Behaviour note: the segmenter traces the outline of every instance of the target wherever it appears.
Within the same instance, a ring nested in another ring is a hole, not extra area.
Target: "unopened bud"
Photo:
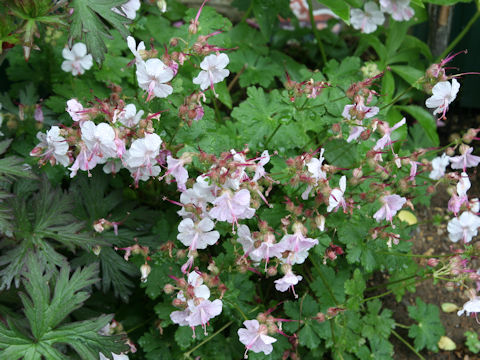
[[[257,316],[257,318],[258,322],[263,323],[265,323],[267,320],[267,316],[263,313],[259,313]]]
[[[217,275],[219,274],[219,270],[217,266],[216,266],[214,262],[211,262],[208,266],[207,268],[212,274]]]
[[[171,284],[166,284],[163,289],[166,294],[171,294],[173,293],[175,289],[173,285]]]
[[[193,19],[188,28],[189,33],[194,34],[196,34],[198,30],[198,23],[196,23]]]
[[[438,259],[434,258],[430,258],[429,260],[428,258],[427,265],[431,267],[436,267],[438,265],[439,261]]]
[[[271,277],[277,275],[277,268],[273,266],[267,268],[267,275]]]
[[[176,298],[172,301],[172,305],[176,307],[180,307],[185,303],[180,299]]]
[[[339,123],[336,123],[332,125],[332,131],[335,133],[340,133],[341,129],[341,127]]]
[[[97,245],[96,245],[92,247],[92,251],[96,256],[100,256],[99,255],[101,251],[101,246]]]
[[[151,267],[147,264],[145,262],[140,268],[141,276],[141,280],[142,282],[146,282],[148,276],[151,271]]]
[[[470,146],[463,144],[462,144],[459,149],[460,154],[464,155],[470,148]]]
[[[320,312],[313,318],[316,320],[321,323],[325,321],[325,314],[324,314],[321,312]]]

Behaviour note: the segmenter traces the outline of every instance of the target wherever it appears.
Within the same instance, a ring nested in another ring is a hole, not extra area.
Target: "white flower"
[[[321,147],[319,158],[313,158],[307,163],[306,164],[308,170],[312,175],[313,178],[317,180],[321,179],[325,180],[326,178],[326,173],[322,169],[323,161],[326,159],[323,157],[324,151],[323,147],[322,149]]]
[[[250,229],[249,229],[247,225],[241,224],[239,226],[237,231],[238,237],[237,241],[241,244],[245,255],[249,255],[250,257],[255,263],[259,263],[262,259],[262,257],[257,254],[252,252],[256,249],[254,245],[255,242],[251,235]]]
[[[80,42],[73,45],[72,49],[64,48],[62,51],[62,55],[65,60],[61,65],[61,69],[66,72],[71,72],[73,76],[84,74],[85,70],[89,70],[93,65],[92,55],[87,54],[87,50],[86,45]]]
[[[121,123],[127,127],[133,127],[137,125],[145,112],[143,110],[139,110],[137,114],[136,108],[134,104],[129,104],[125,106],[123,110],[118,117],[118,119]]]
[[[298,284],[298,282],[302,280],[302,276],[298,275],[295,275],[290,269],[283,277],[274,281],[275,285],[275,287],[278,291],[283,292],[287,291],[290,287],[291,288],[296,299],[298,296],[296,293],[295,295],[294,286]]]
[[[379,10],[378,5],[372,1],[366,3],[364,7],[364,11],[357,9],[351,9],[351,17],[350,21],[352,25],[355,29],[360,30],[364,33],[370,33],[374,32],[377,28],[377,26],[382,25],[384,21],[384,17],[383,13]]]
[[[429,175],[429,178],[434,180],[438,180],[444,176],[445,174],[446,167],[448,166],[450,159],[451,158],[444,153],[443,153],[441,157],[437,157],[433,159],[431,163],[432,167],[432,171]]]
[[[201,298],[205,300],[208,300],[210,296],[210,291],[207,286],[203,284],[203,277],[195,271],[191,271],[188,276],[188,284],[193,291],[193,295],[197,298]],[[183,301],[187,301],[182,290],[181,289],[177,295],[177,298]]]
[[[113,11],[132,20],[134,20],[136,16],[136,12],[140,9],[141,5],[140,0],[130,0],[120,6],[121,11],[117,8],[112,8],[112,12]]]
[[[71,116],[72,120],[76,122],[78,121],[82,122],[83,121],[88,120],[88,115],[86,115],[83,107],[81,103],[76,99],[71,99],[67,101],[67,106],[66,110],[69,114]]]
[[[45,134],[41,132],[37,133],[37,139],[41,141],[30,154],[32,156],[41,156],[48,161],[53,157],[59,163],[66,167],[69,164],[70,160],[67,154],[69,146],[65,138],[60,135],[60,128],[57,126],[52,126],[50,130]]]
[[[144,62],[137,62],[137,68],[136,72],[137,78],[140,88],[148,92],[147,102],[153,97],[164,98],[173,93],[173,88],[166,83],[174,77],[174,72],[159,59],[155,58],[153,59],[149,59]]]
[[[426,100],[425,105],[429,108],[436,108],[432,114],[442,114],[443,119],[448,109],[448,105],[455,100],[455,99],[460,87],[460,85],[456,79],[454,78],[451,83],[447,81],[440,82],[435,85],[432,89],[432,96]]]
[[[126,153],[126,162],[127,166],[134,168],[139,167],[150,167],[152,163],[156,164],[155,158],[159,155],[160,147],[162,141],[160,137],[156,134],[146,134],[144,138],[138,139],[133,142],[130,148]]]
[[[467,317],[468,316],[472,313],[476,315],[476,314],[480,312],[480,297],[476,296],[478,297],[475,297],[471,300],[464,304],[462,309],[457,312],[457,315],[460,316],[464,313],[466,312]]]
[[[129,360],[128,356],[123,354],[118,354],[111,353],[113,358],[113,360]],[[101,353],[99,353],[99,359],[102,360],[109,360],[108,358]]]
[[[461,177],[458,183],[457,184],[456,188],[458,196],[463,197],[467,197],[467,192],[470,188],[471,187],[471,183],[469,179],[468,174],[464,172],[462,172],[461,175]]]
[[[143,61],[142,57],[140,53],[140,52],[144,52],[146,49],[144,42],[142,40],[137,47],[135,39],[131,36],[127,36],[127,45],[135,57],[136,64],[142,63]]]
[[[459,218],[454,218],[450,220],[448,224],[447,229],[449,233],[449,237],[451,241],[456,242],[461,239],[466,243],[471,241],[472,238],[477,235],[478,227],[480,227],[480,217],[477,216],[470,212],[466,211],[461,214]]]
[[[229,57],[225,54],[222,53],[217,55],[215,54],[211,54],[204,58],[200,65],[202,70],[197,77],[193,79],[193,83],[200,85],[201,90],[204,90],[210,87],[213,89],[213,84],[223,81],[229,74],[229,70],[225,69],[229,62]]]
[[[346,208],[346,205],[344,197],[344,193],[346,189],[346,176],[342,176],[339,182],[339,188],[335,188],[331,191],[329,199],[329,205],[326,212],[330,212],[335,209],[336,210],[341,205],[345,212]]]
[[[392,18],[397,21],[407,21],[412,18],[414,14],[414,10],[409,6],[410,0],[380,0],[381,10],[391,14]]]
[[[81,125],[82,139],[85,143],[87,149],[91,151],[94,155],[98,157],[97,163],[101,164],[106,162],[108,158],[116,156],[115,132],[109,124],[103,123],[96,125],[91,121],[86,121]]]
[[[182,242],[185,246],[189,246],[190,250],[193,251],[199,249],[205,249],[208,245],[212,245],[216,243],[219,239],[220,235],[218,231],[212,231],[214,227],[213,221],[208,218],[203,218],[199,223],[194,223],[192,219],[188,218],[182,220],[178,226],[179,235],[177,235],[177,239]]]

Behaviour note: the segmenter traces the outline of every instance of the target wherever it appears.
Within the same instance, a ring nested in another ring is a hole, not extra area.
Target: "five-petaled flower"
[[[432,96],[426,100],[425,105],[429,108],[435,108],[433,114],[441,114],[441,119],[446,119],[445,115],[448,110],[449,104],[454,101],[459,90],[460,86],[459,82],[454,78],[451,83],[447,81],[443,81],[436,84],[432,89]]]
[[[71,72],[73,76],[82,75],[85,71],[90,69],[93,64],[92,55],[87,53],[87,48],[85,44],[80,42],[73,45],[72,49],[64,48],[62,51],[62,55],[65,60],[61,65],[61,69],[66,72]]]
[[[256,353],[262,352],[266,355],[270,354],[273,350],[273,346],[271,344],[277,341],[276,339],[268,335],[268,328],[265,324],[260,325],[258,321],[254,319],[255,320],[247,320],[242,323],[245,327],[238,330],[238,334],[240,342],[246,346],[245,357],[247,359],[247,354],[249,350],[250,350]]]
[[[352,25],[355,29],[360,30],[364,33],[368,34],[374,32],[378,26],[383,24],[385,19],[384,15],[379,9],[377,4],[372,1],[368,1],[364,7],[364,11],[357,9],[351,9],[351,16],[350,21]]]
[[[206,56],[203,60],[200,65],[202,71],[200,71],[199,75],[192,80],[194,84],[200,85],[201,90],[206,90],[209,86],[214,92],[214,84],[223,81],[229,74],[229,70],[225,69],[229,62],[229,59],[227,55],[223,53],[218,54],[213,54]]]

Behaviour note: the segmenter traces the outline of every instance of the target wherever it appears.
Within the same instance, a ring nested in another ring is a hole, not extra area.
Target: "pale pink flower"
[[[192,188],[187,189],[181,193],[180,198],[180,202],[185,205],[192,204],[196,207],[202,209],[205,216],[207,216],[206,211],[207,203],[215,201],[215,185],[210,185],[207,177],[202,176],[198,176],[195,183]],[[183,208],[177,212],[180,216],[185,217],[195,217],[192,213],[188,212]]]
[[[346,189],[346,176],[342,176],[339,182],[339,188],[334,188],[331,192],[329,198],[329,204],[326,212],[330,212],[334,210],[336,211],[340,206],[343,208],[344,212],[346,211],[347,207],[344,197],[344,193]]]
[[[188,326],[189,324],[187,320],[186,320],[189,315],[191,314],[191,312],[189,308],[186,309],[182,311],[174,311],[170,314],[170,318],[172,321],[172,322],[181,326]]]
[[[277,245],[281,248],[281,252],[289,251],[290,254],[286,262],[291,265],[303,263],[308,256],[308,252],[310,249],[318,244],[318,239],[306,238],[300,230],[298,230],[292,235],[285,235],[282,239]]]
[[[81,122],[85,121],[89,119],[88,115],[86,114],[82,105],[79,101],[75,99],[71,99],[67,101],[67,106],[66,110],[74,121],[77,122],[77,121]]]
[[[275,237],[273,234],[265,235],[264,241],[260,245],[260,246],[251,252],[250,255],[252,259],[266,259],[265,270],[267,267],[269,258],[274,257],[281,258],[283,249],[279,244],[275,242]]]
[[[224,190],[220,196],[213,201],[214,207],[210,210],[209,214],[211,217],[220,221],[226,221],[233,224],[238,224],[238,219],[248,219],[254,216],[255,209],[249,207],[250,205],[250,192],[246,189],[242,189],[235,193],[229,190]]]
[[[34,119],[38,122],[43,123],[44,119],[44,115],[42,109],[41,104],[36,104],[35,107],[34,115]]]
[[[295,293],[294,286],[298,284],[298,282],[302,280],[302,276],[298,275],[295,275],[290,269],[283,277],[274,281],[275,285],[275,287],[278,291],[283,292],[288,291],[286,290],[291,289],[296,299],[299,296]]]
[[[245,327],[238,330],[238,334],[240,342],[246,346],[245,356],[243,357],[248,358],[247,354],[249,350],[250,350],[256,353],[262,352],[266,355],[268,355],[273,351],[273,347],[274,346],[270,345],[278,340],[268,335],[268,329],[266,325],[260,325],[258,321],[256,319],[252,320],[247,320],[242,323]]]
[[[456,186],[457,194],[461,197],[466,197],[467,195],[467,191],[470,189],[471,185],[468,174],[464,172],[462,172],[459,181]]]
[[[103,167],[103,171],[107,174],[117,174],[120,170],[122,167],[122,163],[120,159],[111,159],[107,161]]]
[[[480,312],[480,297],[476,296],[473,299],[467,302],[463,305],[462,309],[457,312],[457,316],[462,316],[465,312],[468,317],[471,314],[475,314],[475,318],[478,315],[476,314]]]
[[[374,32],[378,26],[383,24],[385,19],[383,13],[379,9],[378,5],[372,1],[368,1],[364,7],[364,11],[358,9],[352,8],[350,15],[351,16],[350,21],[352,25],[355,29],[360,30],[364,33],[368,34]]]
[[[195,271],[189,272],[188,278],[189,294],[193,293],[194,297],[200,299],[208,300],[210,296],[210,291],[207,286],[203,284],[203,279],[201,275]],[[183,291],[178,291],[177,298],[185,302],[186,300]]]
[[[259,255],[251,253],[255,250],[254,242],[255,244],[255,240],[252,238],[250,230],[247,225],[242,224],[238,226],[237,234],[238,236],[237,240],[242,246],[245,256],[250,256],[251,259],[255,262],[260,262],[263,258],[255,255]]]
[[[151,177],[155,177],[159,175],[161,171],[161,170],[160,166],[156,165],[147,165],[149,166],[132,167],[128,167],[127,165],[127,168],[130,172],[132,177],[134,180],[135,185],[138,185],[139,180],[143,181],[148,181]]]
[[[397,211],[401,209],[406,202],[406,198],[400,196],[395,194],[396,195],[390,195],[382,196],[380,200],[383,205],[373,216],[377,222],[379,222],[384,219],[391,222],[393,217],[397,212]]]
[[[406,123],[406,119],[404,117],[403,119],[390,128],[388,124],[386,123],[383,124],[384,132],[384,136],[378,140],[376,144],[373,148],[373,150],[378,151],[383,149],[384,147],[389,146],[394,143],[392,142],[391,136],[392,132],[400,127]]]
[[[173,93],[173,87],[165,83],[169,82],[174,76],[174,72],[159,59],[153,58],[143,62],[137,62],[137,68],[136,73],[139,87],[148,92],[147,102],[153,97],[164,98]]]
[[[414,10],[409,6],[410,0],[380,0],[381,10],[391,14],[392,18],[397,21],[407,21],[412,18],[414,14]]]
[[[201,90],[204,90],[210,87],[214,90],[214,84],[223,81],[229,74],[229,70],[225,69],[229,62],[229,58],[226,54],[220,53],[222,54],[212,54],[205,57],[201,63],[200,66],[202,70],[197,77],[192,80],[194,84],[200,85]]]
[[[85,71],[90,69],[93,65],[92,55],[87,54],[87,48],[85,44],[81,42],[74,44],[71,50],[65,47],[62,51],[62,55],[65,60],[61,66],[62,70],[66,72],[71,72],[73,76],[82,75]]]
[[[172,175],[176,180],[179,191],[185,191],[186,187],[185,185],[188,179],[188,171],[184,167],[184,159],[176,159],[170,156],[167,156],[168,169],[165,175]]]
[[[440,82],[435,85],[432,89],[432,96],[426,100],[425,105],[429,108],[436,108],[432,114],[442,114],[441,118],[445,118],[445,115],[448,110],[449,104],[454,101],[459,90],[460,86],[457,80],[453,78],[451,83],[447,81]]]
[[[194,300],[187,301],[190,313],[185,319],[190,327],[201,326],[204,330],[204,334],[207,335],[206,328],[209,320],[219,315],[222,311],[222,301],[219,298],[213,301],[205,300],[202,301],[196,306]]]
[[[194,223],[192,219],[186,218],[181,221],[178,227],[179,234],[177,235],[177,239],[182,242],[185,246],[189,246],[190,252],[199,249],[205,249],[208,245],[212,245],[216,243],[219,239],[220,235],[218,231],[212,231],[214,227],[213,221],[208,218],[203,218],[199,223]]]
[[[123,110],[118,117],[118,119],[121,123],[127,127],[132,128],[136,126],[139,122],[144,114],[144,110],[136,111],[136,106],[133,104],[129,104],[125,106]]]
[[[254,182],[265,176],[266,172],[264,168],[264,167],[270,160],[270,156],[268,150],[265,150],[262,154],[259,161],[258,161],[256,165],[254,177],[252,179]]]
[[[478,156],[472,155],[473,149],[472,147],[468,147],[468,149],[461,155],[453,157],[450,157],[450,162],[452,170],[453,169],[463,169],[465,172],[467,167],[476,167],[480,162],[480,157]]]
[[[37,134],[37,138],[40,142],[30,153],[31,156],[40,156],[49,162],[53,157],[57,163],[61,163],[65,168],[70,162],[69,156],[67,154],[69,146],[65,138],[60,135],[60,128],[57,126],[52,126],[47,132],[46,134],[39,132]]]
[[[432,160],[431,164],[432,166],[432,170],[430,174],[429,173],[429,178],[434,180],[438,180],[444,176],[445,174],[446,168],[448,165],[450,161],[450,157],[443,153],[441,157],[437,157]]]
[[[73,164],[69,169],[71,171],[70,176],[72,178],[77,175],[78,170],[87,171],[90,177],[89,170],[93,169],[97,164],[98,158],[92,151],[88,150],[84,143],[80,144],[81,149],[75,160]]]
[[[353,120],[357,126],[351,127],[350,133],[347,139],[347,143],[357,139],[365,129],[362,120],[370,118],[378,114],[379,108],[374,106],[370,107],[364,105],[363,99],[356,104],[350,105],[346,105],[343,110],[342,115],[345,119],[349,120]]]
[[[451,241],[456,242],[461,239],[462,239],[464,243],[470,242],[473,237],[477,235],[478,227],[480,227],[480,217],[479,217],[468,211],[461,213],[460,217],[451,219],[447,225],[447,229],[449,233],[449,237]]]

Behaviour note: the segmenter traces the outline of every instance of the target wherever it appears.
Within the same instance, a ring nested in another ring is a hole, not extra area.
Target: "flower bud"
[[[145,262],[140,268],[141,276],[141,280],[142,282],[146,282],[148,276],[151,271],[151,267],[147,264]]]
[[[320,312],[313,318],[316,320],[320,323],[324,322],[325,320],[325,314],[324,314],[321,312]]]
[[[431,267],[436,267],[438,265],[439,261],[438,259],[434,258],[430,258],[429,260],[428,258],[427,265]]]
[[[100,256],[99,255],[101,251],[101,246],[97,245],[96,245],[92,247],[92,251],[96,256]]]
[[[176,307],[180,307],[185,304],[184,303],[181,299],[180,299],[176,298],[172,301],[172,305]]]
[[[278,275],[277,274],[277,268],[273,266],[271,266],[267,268],[267,276],[271,276],[270,277]]]
[[[339,123],[336,123],[332,125],[332,131],[335,133],[340,133],[341,129],[341,127]]]
[[[173,293],[175,289],[173,285],[171,284],[166,284],[163,289],[166,294],[171,294]]]

